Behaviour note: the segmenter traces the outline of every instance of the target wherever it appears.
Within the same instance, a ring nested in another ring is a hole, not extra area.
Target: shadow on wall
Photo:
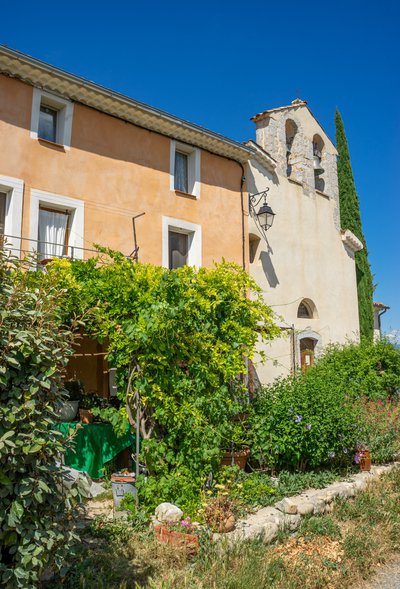
[[[260,254],[260,259],[262,264],[263,270],[268,281],[268,283],[271,288],[275,288],[279,283],[278,277],[277,277],[272,261],[271,256],[272,250],[268,245],[268,251],[263,250]]]
[[[279,186],[279,178],[275,172],[271,172],[264,167],[259,164],[256,160],[252,160],[252,165],[258,173],[265,181],[265,183],[260,181],[259,178],[257,185],[255,179],[254,174],[250,167],[248,169],[246,175],[246,183],[248,192],[252,194],[256,193],[272,183],[276,186]]]

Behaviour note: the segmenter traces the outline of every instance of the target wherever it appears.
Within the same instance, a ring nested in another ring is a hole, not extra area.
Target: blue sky
[[[396,101],[400,93],[398,25],[400,17],[400,4],[395,0],[385,0],[379,3],[368,0],[317,2],[218,1],[140,2],[136,0],[108,3],[71,0],[67,2],[49,5],[23,1],[3,3],[1,42],[77,74],[241,141],[254,137],[254,129],[249,117],[267,108],[288,104],[297,97],[307,100],[311,109],[330,136],[334,139],[334,111],[338,105],[345,123],[370,259],[377,286],[374,299],[390,305],[391,309],[383,318],[384,331],[400,330],[400,269],[399,250],[400,214],[400,175],[397,169],[399,161],[400,109]]]

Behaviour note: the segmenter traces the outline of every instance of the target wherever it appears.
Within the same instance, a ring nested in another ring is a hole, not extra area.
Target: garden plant
[[[71,352],[72,332],[62,324],[58,308],[64,293],[55,283],[47,280],[46,284],[32,289],[29,275],[20,261],[9,256],[4,250],[0,250],[0,586],[7,588],[36,586],[40,575],[46,567],[60,568],[75,538],[71,518],[72,502],[78,498],[78,490],[74,488],[67,492],[63,485],[63,476],[59,461],[66,443],[53,425],[57,420],[57,407],[64,397],[60,376]]]

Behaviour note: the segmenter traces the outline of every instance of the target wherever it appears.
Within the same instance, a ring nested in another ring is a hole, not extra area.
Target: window
[[[188,235],[183,233],[178,233],[175,231],[169,231],[169,268],[174,269],[179,268],[187,264],[188,258]]]
[[[323,155],[324,143],[322,139],[319,135],[314,135],[313,140],[313,160],[314,176],[314,180],[315,188],[323,192],[325,187],[325,183],[323,178],[324,170],[322,165]]]
[[[38,238],[38,251],[40,260],[47,260],[56,257],[60,257],[68,254],[68,230],[70,215],[70,211],[61,211],[39,206]]]
[[[6,193],[2,192],[0,192],[0,246],[2,246],[4,238],[5,230],[6,209],[7,195]]]
[[[4,176],[0,176],[0,239],[2,244],[16,256],[20,256],[21,244],[22,212],[24,185],[23,180],[11,177]]]
[[[315,351],[317,340],[308,337],[300,339],[300,360],[301,368],[302,372],[305,372],[312,367],[314,363]]]
[[[293,169],[292,170],[293,150],[293,145],[297,131],[297,125],[291,119],[287,119],[285,123],[286,147],[286,154],[287,176],[291,176]]]
[[[47,92],[34,88],[33,93],[31,124],[31,137],[35,139],[41,139],[62,145],[66,148],[69,148],[71,141],[73,106],[73,102]]]
[[[175,189],[183,192],[188,193],[188,155],[180,152],[176,150],[175,155],[174,185]]]
[[[201,267],[202,261],[202,245],[201,226],[181,220],[167,217],[162,217],[162,265],[167,268],[173,269],[181,267],[185,265]]]
[[[170,162],[170,189],[176,191],[194,196],[200,198],[200,150],[191,146],[179,143],[174,140],[171,141]]]
[[[297,317],[300,318],[314,318],[316,315],[316,308],[314,302],[309,299],[303,299],[299,305],[297,313]]]
[[[40,109],[39,118],[38,137],[49,141],[56,142],[57,136],[57,111],[51,108],[41,104]]]
[[[33,189],[30,196],[30,247],[32,251],[38,250],[40,259],[44,260],[67,255],[73,259],[82,259],[84,243],[84,202],[77,199]]]

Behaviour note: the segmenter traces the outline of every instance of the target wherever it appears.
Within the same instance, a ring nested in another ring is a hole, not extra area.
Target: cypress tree
[[[337,109],[335,114],[336,140],[338,155],[337,169],[338,175],[340,214],[341,229],[349,229],[359,238],[363,245],[363,249],[355,254],[360,328],[360,336],[370,341],[373,339],[373,286],[372,275],[368,259],[368,253],[365,238],[363,233],[359,203],[354,180],[347,139],[345,133],[342,117]]]

